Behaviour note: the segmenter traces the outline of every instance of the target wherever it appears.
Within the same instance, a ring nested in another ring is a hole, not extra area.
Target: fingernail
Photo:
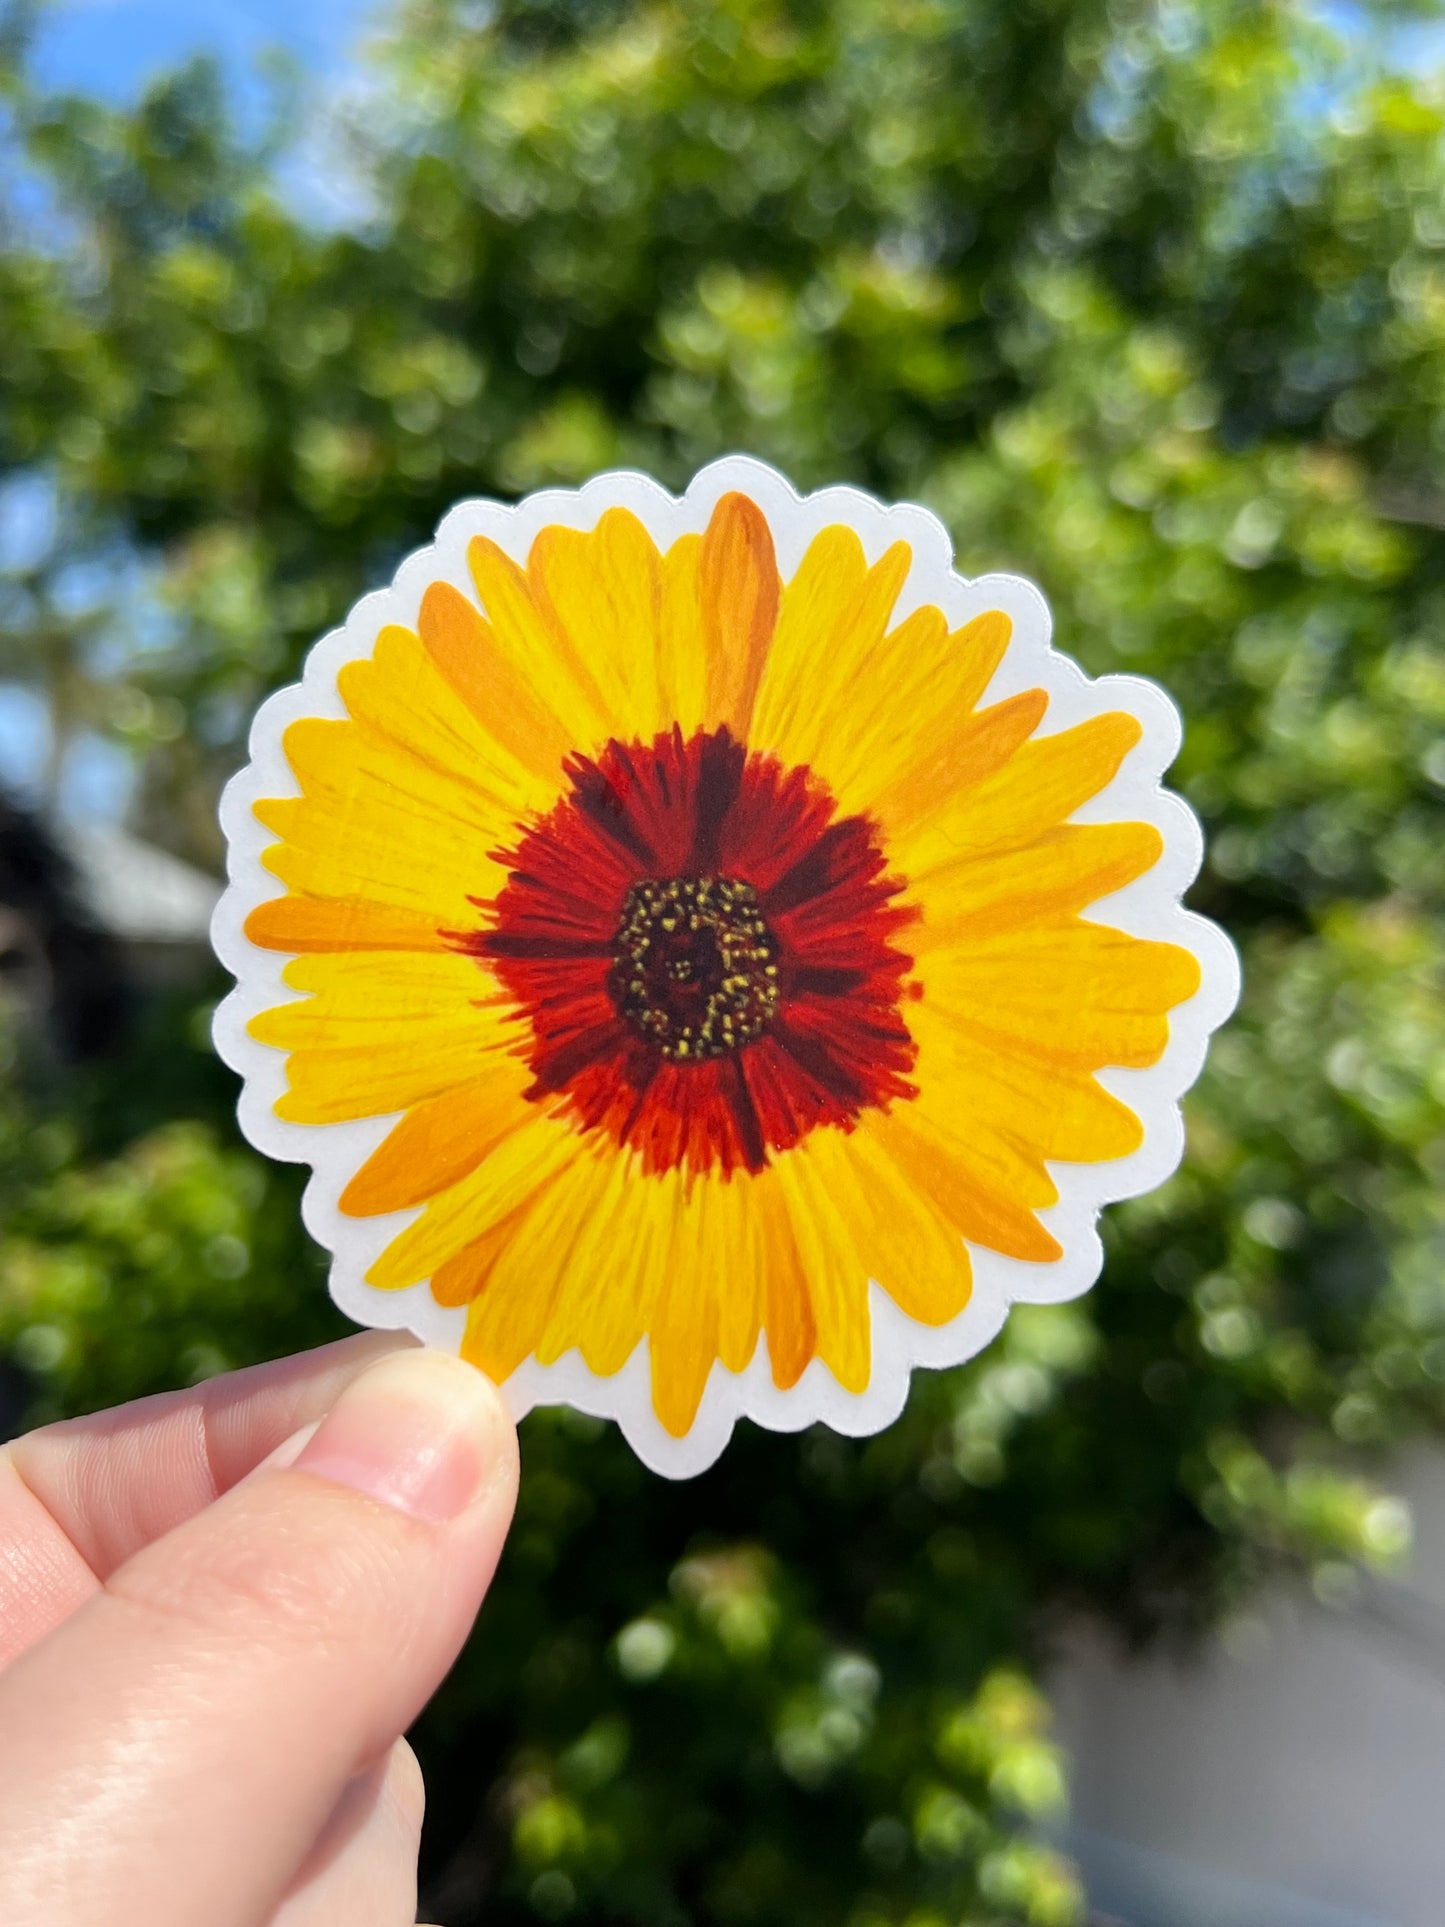
[[[294,1463],[296,1468],[365,1494],[404,1513],[435,1523],[453,1519],[481,1494],[506,1456],[510,1423],[490,1382],[462,1360],[434,1351],[406,1351],[387,1357],[349,1384]]]

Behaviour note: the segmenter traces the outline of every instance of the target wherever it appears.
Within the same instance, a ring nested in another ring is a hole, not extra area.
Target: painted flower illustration
[[[1200,990],[1199,945],[1137,934],[1088,913],[1159,864],[1166,834],[1147,814],[1090,818],[1146,729],[1133,707],[1101,705],[1059,725],[1044,681],[990,695],[1018,620],[1000,605],[956,621],[919,593],[912,542],[866,543],[843,518],[790,537],[797,564],[779,567],[778,508],[731,487],[671,540],[628,505],[542,524],[528,540],[473,533],[460,568],[412,581],[413,620],[384,622],[337,670],[328,714],[294,707],[277,736],[291,781],[249,789],[263,866],[243,918],[246,948],[287,960],[268,1004],[252,995],[241,1057],[285,1064],[269,1108],[283,1127],[343,1128],[328,1228],[373,1227],[364,1284],[372,1294],[413,1292],[461,1317],[461,1351],[496,1380],[577,1357],[592,1383],[616,1376],[646,1341],[653,1412],[668,1437],[685,1437],[719,1368],[788,1394],[817,1361],[845,1395],[866,1394],[875,1368],[876,1286],[909,1330],[954,1327],[992,1256],[1045,1275],[1066,1253],[1047,1216],[1060,1199],[1060,1166],[1100,1167],[1138,1154],[1147,1125],[1108,1077],[1161,1062],[1175,1011]]]

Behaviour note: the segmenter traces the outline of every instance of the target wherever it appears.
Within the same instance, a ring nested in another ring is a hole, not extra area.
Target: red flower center
[[[915,1049],[900,1009],[912,960],[892,940],[913,917],[866,817],[837,817],[834,798],[810,770],[747,751],[725,728],[684,738],[677,727],[647,744],[611,741],[599,757],[568,759],[569,791],[499,859],[512,874],[487,912],[489,926],[456,941],[488,964],[528,1025],[529,1098],[564,1100],[575,1121],[638,1151],[645,1170],[757,1171],[820,1124],[850,1129],[863,1109],[910,1097]]]

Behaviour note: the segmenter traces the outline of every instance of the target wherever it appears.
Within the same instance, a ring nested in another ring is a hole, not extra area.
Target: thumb
[[[381,1755],[415,1716],[453,1661],[488,1586],[510,1518],[516,1491],[516,1437],[493,1387],[471,1367],[437,1353],[409,1351],[387,1357],[351,1383],[290,1466],[266,1465],[214,1504],[126,1562],[95,1597],[0,1678],[0,1918],[10,1927],[99,1927],[195,1919],[214,1927],[250,1927],[267,1920],[350,1779]]]

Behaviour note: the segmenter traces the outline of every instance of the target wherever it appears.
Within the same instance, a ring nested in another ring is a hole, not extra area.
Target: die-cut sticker
[[[649,1466],[682,1477],[714,1462],[737,1420],[868,1434],[898,1415],[912,1369],[966,1360],[998,1332],[1011,1302],[1063,1300],[1088,1288],[1101,1266],[1097,1211],[1170,1175],[1184,1147],[1178,1103],[1238,992],[1233,946],[1179,901],[1202,860],[1197,820],[1160,782],[1180,743],[1179,714],[1157,686],[1130,676],[1091,680],[1052,647],[1046,602],[1020,577],[959,577],[944,528],[924,510],[833,487],[802,497],[764,463],[734,456],[704,469],[680,499],[635,472],[507,505],[470,500],[309,655],[302,681],[266,702],[222,807],[232,881],[214,917],[215,948],[238,982],[216,1017],[217,1048],[242,1077],[241,1126],[265,1153],[311,1164],[304,1219],[332,1256],[332,1292],[350,1316],[459,1352],[499,1382],[514,1413],[558,1401],[616,1420]]]

